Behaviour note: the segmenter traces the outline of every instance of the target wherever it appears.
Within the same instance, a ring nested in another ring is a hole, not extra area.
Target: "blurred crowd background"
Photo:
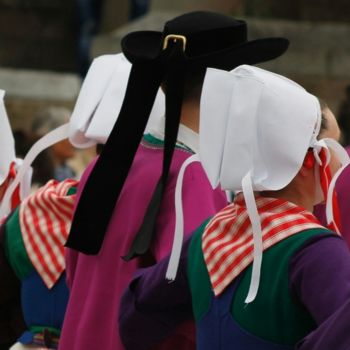
[[[78,94],[81,83],[93,58],[103,54],[120,52],[120,40],[125,33],[134,30],[161,30],[166,19],[191,10],[211,10],[226,13],[248,21],[249,35],[251,39],[270,36],[284,36],[291,40],[290,49],[282,58],[261,66],[287,76],[299,82],[311,92],[325,100],[337,115],[343,131],[343,142],[349,145],[350,113],[350,4],[347,0],[198,0],[18,0],[0,0],[0,88],[7,91],[5,101],[12,126],[15,131],[18,156],[23,156],[34,141],[45,133],[68,120]],[[40,184],[47,177],[61,179],[66,176],[79,176],[82,169],[93,155],[93,151],[76,151],[66,142],[50,150],[37,159],[35,181]]]

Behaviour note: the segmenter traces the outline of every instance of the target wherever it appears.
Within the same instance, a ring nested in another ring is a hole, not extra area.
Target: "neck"
[[[180,119],[181,123],[197,133],[199,133],[199,104],[196,102],[191,102],[193,101],[189,102],[184,102],[182,106],[181,115]]]
[[[277,191],[264,191],[260,193],[263,197],[267,197],[281,199],[286,200],[296,205],[304,208],[313,213],[314,199],[309,196],[304,195],[306,194],[293,186],[287,186],[287,187],[281,190]]]
[[[302,207],[311,212],[313,212],[313,209],[315,201],[315,178],[314,169],[309,169],[302,167],[294,178],[287,186],[280,190],[276,191],[268,191],[262,192],[262,196],[269,196],[273,198],[277,198],[286,200],[298,206]]]

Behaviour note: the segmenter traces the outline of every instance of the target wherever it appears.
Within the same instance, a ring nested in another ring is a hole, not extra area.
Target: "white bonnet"
[[[301,167],[308,148],[315,142],[319,127],[321,116],[320,106],[317,98],[309,93],[296,83],[282,76],[252,66],[244,65],[238,67],[230,72],[208,68],[204,83],[201,101],[200,130],[200,159],[214,189],[219,183],[223,189],[235,191],[242,189],[242,179],[250,171],[253,189],[258,191],[265,190],[277,190],[286,186],[295,176]]]
[[[71,117],[69,125],[69,138],[74,147],[83,148],[89,147],[98,143],[105,143],[117,119],[123,102],[131,68],[131,64],[122,53],[114,55],[106,55],[96,58],[92,63],[83,84]],[[163,92],[159,91],[152,110],[149,123],[153,123],[165,113],[165,101]]]

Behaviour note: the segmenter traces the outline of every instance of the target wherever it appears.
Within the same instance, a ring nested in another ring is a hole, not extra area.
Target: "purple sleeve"
[[[350,300],[348,300],[314,331],[306,337],[297,345],[297,349],[302,350],[348,350],[350,347],[349,334],[350,304]]]
[[[310,313],[318,326],[315,331],[309,334],[300,344],[300,349],[307,350],[319,349],[317,350],[341,349],[350,348],[350,332],[341,340],[347,347],[332,346],[331,344],[337,344],[339,334],[343,332],[344,322],[348,325],[350,324],[350,312],[346,313],[346,308],[349,309],[350,291],[350,255],[348,247],[342,238],[334,235],[326,235],[316,237],[308,241],[292,258],[290,264],[290,286],[292,291],[307,309]],[[320,339],[324,338],[324,333],[328,334],[327,338],[320,345]],[[338,329],[330,328],[331,326]]]
[[[119,329],[121,338],[123,343],[128,350],[137,349],[146,349],[150,346],[158,343],[175,332],[176,329],[182,322],[193,319],[192,313],[191,298],[186,272],[187,266],[187,255],[189,240],[187,240],[183,247],[178,272],[175,281],[170,283],[165,278],[166,271],[169,259],[165,258],[157,264],[151,267],[139,270],[122,297],[119,316]]]

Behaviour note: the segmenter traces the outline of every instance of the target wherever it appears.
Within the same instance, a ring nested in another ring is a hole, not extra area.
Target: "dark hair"
[[[190,71],[186,78],[184,89],[184,96],[183,100],[186,101],[197,101],[199,102],[202,90],[202,88],[206,71],[205,67],[199,69],[194,69]]]
[[[325,101],[320,98],[318,98],[319,104],[320,104],[321,114],[321,121],[320,132],[327,129],[327,121],[324,113],[327,108],[328,110],[328,106],[325,102]]]
[[[195,102],[199,102],[201,94],[204,79],[206,71],[206,68],[191,68],[187,73],[185,81],[183,97],[183,102],[187,102],[191,101]],[[167,82],[165,78],[165,80],[162,84],[164,91],[166,91]]]

